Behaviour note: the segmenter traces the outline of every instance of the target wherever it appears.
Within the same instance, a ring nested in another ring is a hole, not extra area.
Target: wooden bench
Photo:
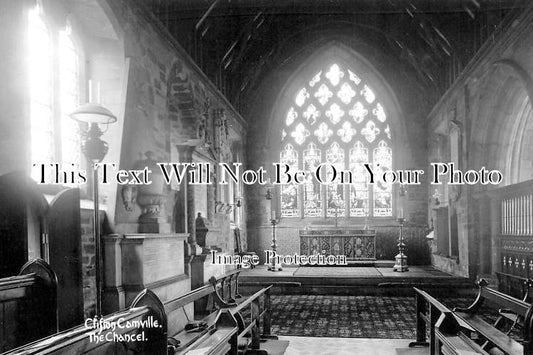
[[[209,283],[217,290],[218,297],[216,299],[223,300],[229,304],[235,303],[243,297],[239,292],[238,278],[242,269],[235,269],[217,278],[213,277],[209,278]]]
[[[531,294],[532,279],[516,275],[509,274],[501,272],[495,272],[498,280],[498,290],[513,297],[526,301],[530,301],[529,297]]]
[[[271,334],[271,316],[270,293],[273,286],[271,285],[258,291],[241,302],[235,307],[229,309],[236,318],[239,325],[239,330],[238,339],[239,349],[244,351],[251,349],[256,354],[261,354],[268,355],[265,351],[260,351],[260,343],[261,339],[277,339],[277,337]],[[246,310],[250,322],[246,323],[244,315]],[[262,332],[260,335],[259,328],[262,321]]]
[[[501,330],[504,322],[506,321],[511,324],[507,329],[506,334],[510,334],[514,329],[523,327],[523,323],[524,319],[519,315],[515,313],[509,309],[498,309],[499,316],[495,322],[494,326]],[[533,279],[527,278],[516,277],[513,275],[509,275],[501,273],[497,273],[499,280],[506,278],[511,278],[519,283],[523,286],[521,287],[522,301],[529,303],[531,291],[533,286]],[[504,292],[508,294],[508,292]]]
[[[199,354],[217,354],[221,355],[228,354],[236,355],[238,352],[238,325],[236,319],[228,309],[222,309],[211,314],[208,318],[204,318],[202,321],[206,322],[206,326],[199,331],[190,333],[184,330],[168,338],[168,354],[185,354],[191,352]]]
[[[450,309],[426,292],[414,287],[416,298],[416,341],[409,344],[409,347],[429,346],[430,353],[431,355],[443,353],[455,353],[459,354],[462,351],[476,351],[481,348],[467,336],[474,331],[467,323],[457,319]]]
[[[57,317],[57,276],[46,262],[40,259],[36,259],[25,264],[17,276],[0,279],[0,352],[7,351],[16,347],[57,332],[58,328]]]
[[[480,338],[485,340],[484,349],[495,347],[508,354],[533,354],[533,348],[531,343],[533,327],[533,307],[528,303],[487,287],[488,283],[482,278],[478,283],[479,288],[477,297],[471,305],[467,308],[455,308],[453,311],[456,316],[470,325],[476,331]],[[522,339],[521,343],[513,339],[509,336],[484,320],[479,313],[481,306],[486,302],[491,303],[502,310],[516,315],[523,320],[523,326],[521,330]]]
[[[270,333],[271,322],[270,313],[270,287],[265,288],[248,297],[241,296],[238,292],[238,277],[240,270],[235,270],[219,278],[211,278],[208,285],[203,286],[175,299],[167,301],[164,305],[169,324],[169,345],[173,350],[175,354],[184,354],[192,349],[205,348],[206,336],[212,334],[214,329],[222,327],[230,328],[225,324],[231,324],[227,320],[223,325],[219,323],[220,317],[216,309],[227,311],[228,319],[234,319],[237,325],[234,338],[227,336],[223,342],[231,344],[231,354],[251,349],[260,354],[260,338],[273,338]],[[205,327],[195,332],[185,330],[186,323],[192,321],[191,316],[193,308],[192,304],[196,303],[208,297],[208,301],[201,303],[206,311],[196,313],[196,321],[205,322]],[[263,327],[262,335],[258,330],[261,322]],[[248,311],[248,321],[245,320],[244,311]]]
[[[167,354],[167,323],[163,305],[157,296],[152,291],[144,289],[133,301],[129,309],[111,314],[101,319],[98,324],[117,325],[114,330],[110,325],[107,329],[95,328],[94,319],[85,320],[85,324],[42,339],[10,351],[5,355],[26,354],[124,354],[128,353],[143,354]]]
[[[435,325],[435,337],[434,350],[430,353],[435,354],[446,354],[461,355],[478,354],[489,355],[489,353],[483,349],[484,348],[474,341],[472,334],[476,331],[466,323],[465,323],[452,312],[448,311],[441,314]]]
[[[163,354],[171,353],[176,354],[192,353],[197,354],[236,354],[240,351],[254,348],[256,353],[261,353],[259,346],[260,338],[257,326],[262,322],[264,336],[270,336],[270,287],[259,291],[249,297],[238,297],[236,283],[238,274],[233,272],[176,299],[167,301],[164,305],[155,294],[149,290],[142,291],[132,303],[129,309],[111,314],[99,320],[90,318],[85,324],[31,343],[13,350],[7,354],[70,354],[79,353],[90,354],[113,353]],[[193,302],[205,297],[212,297],[217,309],[201,319],[206,323],[206,327],[197,332],[187,332],[184,328],[193,309]],[[250,309],[248,315],[250,320],[247,324],[242,312],[246,309]],[[131,322],[132,326],[118,327],[119,323],[124,325]],[[103,325],[116,325],[115,330],[111,327],[100,327]],[[221,298],[221,293],[225,293],[225,299]]]

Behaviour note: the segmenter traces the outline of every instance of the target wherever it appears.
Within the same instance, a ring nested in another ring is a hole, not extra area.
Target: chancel
[[[528,0],[313,0],[303,1],[229,0],[33,0],[0,1],[0,351],[9,354],[135,353],[150,354],[533,354],[533,139],[533,61],[533,3]]]

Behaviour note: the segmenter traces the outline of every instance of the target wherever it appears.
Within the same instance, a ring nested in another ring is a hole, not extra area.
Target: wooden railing
[[[417,288],[413,288],[416,296],[416,341],[409,344],[409,347],[429,346],[430,355],[435,355],[435,328],[437,321],[441,316],[441,315],[451,313],[451,310],[426,292]]]
[[[87,320],[84,324],[25,345],[6,353],[10,355],[49,355],[84,354],[167,354],[167,321],[163,305],[157,296],[147,288],[137,295],[129,308],[106,316],[97,321]],[[109,327],[104,326],[106,323]]]
[[[29,342],[58,332],[57,311],[57,276],[47,263],[40,259],[27,262],[21,269],[19,275],[0,279],[0,352],[4,352]]]
[[[501,201],[501,236],[533,236],[533,181],[529,181],[524,183],[512,185],[501,189],[501,196],[503,197]]]
[[[519,276],[527,278],[533,276],[533,180],[504,187],[498,190],[497,198],[499,199],[500,213],[500,233],[499,237],[500,251],[500,270],[496,270],[507,274]]]
[[[525,279],[533,277],[533,179],[520,183],[478,192],[474,194],[479,222],[476,228],[476,233],[479,233],[480,249],[480,273],[505,274],[505,278],[500,278],[499,290],[509,292],[514,295],[522,294],[521,282],[506,282],[515,277]]]
[[[416,319],[417,323],[416,336],[416,341],[410,343],[409,347],[416,347],[425,346],[429,347],[429,354],[484,354],[501,353],[517,355],[529,355],[533,353],[530,340],[532,335],[532,320],[533,310],[530,304],[487,287],[487,282],[482,279],[478,282],[479,289],[478,294],[473,303],[467,308],[455,308],[451,310],[426,292],[414,287],[416,298]],[[523,341],[521,343],[512,338],[505,329],[500,329],[500,318],[494,324],[486,322],[483,313],[488,311],[481,307],[485,302],[490,303],[500,311],[500,315],[508,314],[509,319],[515,319],[515,324],[520,324],[519,336]]]

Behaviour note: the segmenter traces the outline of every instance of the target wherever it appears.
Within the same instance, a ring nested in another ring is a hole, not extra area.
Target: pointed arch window
[[[31,153],[32,161],[36,162],[53,163],[55,155],[54,143],[53,80],[53,39],[51,31],[45,20],[41,5],[38,5],[29,11],[29,28],[28,35],[29,41],[29,62],[30,92],[31,102],[30,106],[31,128]]]
[[[313,172],[322,163],[328,163],[327,167],[334,166],[337,172],[350,170],[353,178],[351,184],[340,184],[340,180],[326,185],[319,184],[311,174],[307,173],[305,183],[298,185],[286,184],[281,187],[281,217],[367,217],[392,217],[392,185],[369,184],[369,177],[364,164],[370,164],[375,171],[391,169],[393,156],[390,129],[387,111],[368,83],[354,71],[335,63],[316,72],[305,85],[297,90],[293,100],[287,108],[281,138],[283,148],[280,154],[280,161],[289,164],[292,168]],[[326,177],[334,173],[332,168],[326,168],[324,173]],[[297,201],[300,195],[303,201]]]
[[[71,25],[67,25],[66,29],[59,32],[59,43],[58,41],[60,83],[61,127],[61,156],[62,164],[79,168],[81,160],[81,153],[80,149],[81,145],[80,138],[79,124],[68,116],[80,104],[80,55],[77,44],[72,37]]]
[[[79,47],[73,37],[70,22],[63,28],[59,28],[48,21],[40,1],[36,6],[29,10],[28,19],[29,77],[30,83],[31,161],[35,164],[45,164],[58,163],[69,169],[79,169],[81,160],[79,125],[67,116],[80,104],[81,88],[80,52]],[[40,169],[32,169],[32,175],[37,181],[40,177]]]

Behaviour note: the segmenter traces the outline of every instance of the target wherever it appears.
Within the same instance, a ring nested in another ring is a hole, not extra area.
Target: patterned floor
[[[374,267],[325,267],[317,268],[307,267],[309,268],[300,267],[294,272],[294,276],[298,276],[331,277],[354,276],[354,275],[361,276],[382,276],[378,269]]]
[[[342,296],[302,295],[274,295],[272,299],[273,310],[272,319],[272,334],[291,336],[326,337],[361,338],[415,339],[415,300],[411,297]],[[465,306],[471,303],[471,299],[454,298],[442,301],[450,307],[459,306]]]

